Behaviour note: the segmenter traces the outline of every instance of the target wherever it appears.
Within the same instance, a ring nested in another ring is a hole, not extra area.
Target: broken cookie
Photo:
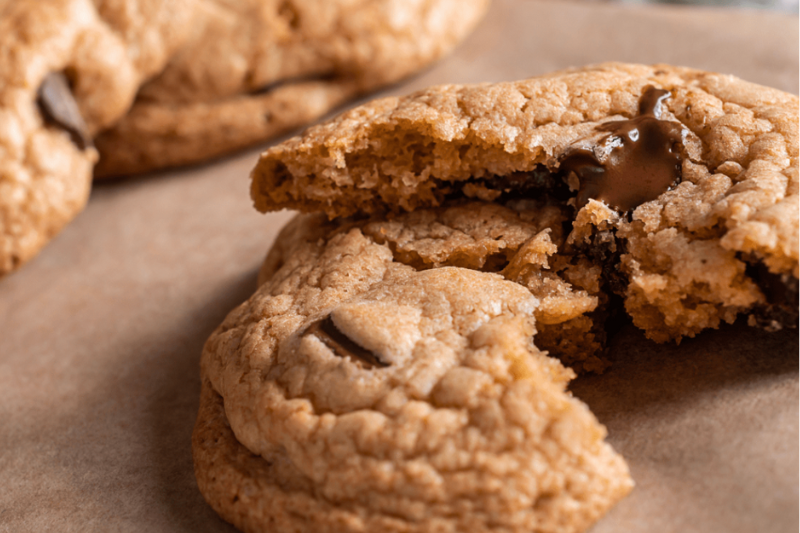
[[[560,302],[549,294],[539,298],[528,288],[505,277],[525,277],[514,258],[520,254],[546,263],[550,230],[543,220],[523,221],[512,209],[472,202],[457,208],[433,211],[416,220],[354,220],[330,223],[314,215],[296,218],[277,240],[283,244],[268,258],[258,292],[231,313],[205,344],[202,360],[203,393],[193,443],[197,480],[203,495],[221,516],[245,531],[502,531],[577,532],[585,530],[633,487],[625,463],[604,441],[605,431],[584,405],[564,390],[573,373],[536,347],[539,314],[558,313]],[[470,225],[469,213],[493,222]],[[564,299],[572,288],[562,286]],[[584,292],[574,298],[593,299]]]
[[[751,323],[773,329],[796,326],[798,263],[798,98],[729,76],[664,65],[603,64],[516,82],[487,85],[434,87],[403,98],[387,98],[364,105],[266,151],[252,174],[252,196],[259,211],[284,208],[325,212],[330,218],[369,213],[412,211],[468,198],[499,202],[553,199],[572,210],[562,251],[602,269],[602,292],[621,301],[636,325],[656,341],[677,340],[748,314]]]
[[[435,87],[404,98],[378,99],[266,151],[252,174],[252,196],[259,210],[290,208],[315,213],[298,217],[283,230],[263,264],[255,296],[232,312],[207,342],[202,358],[203,392],[193,443],[198,486],[221,516],[246,530],[533,531],[584,531],[632,487],[625,464],[603,442],[604,428],[563,388],[574,372],[602,372],[608,363],[604,349],[613,318],[625,312],[653,340],[679,339],[747,313],[752,324],[774,329],[794,326],[797,315],[797,97],[725,76],[676,67],[605,64],[513,83]]]

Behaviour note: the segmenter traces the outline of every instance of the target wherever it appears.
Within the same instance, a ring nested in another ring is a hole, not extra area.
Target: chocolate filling
[[[770,272],[767,266],[756,258],[750,255],[744,256],[740,255],[740,259],[744,260],[747,264],[746,275],[753,280],[765,296],[766,303],[755,308],[751,314],[757,326],[769,331],[775,331],[785,328],[798,328],[798,280],[789,274],[777,274]]]
[[[532,171],[520,171],[502,176],[493,176],[488,178],[472,180],[470,182],[494,191],[498,191],[502,194],[495,200],[501,203],[514,199],[525,198],[551,198],[560,202],[565,202],[575,194],[570,191],[563,175],[552,171],[544,165],[539,164]]]
[[[681,179],[681,148],[684,129],[680,123],[662,120],[662,107],[670,92],[648,86],[640,97],[638,115],[632,119],[608,122],[598,126],[597,131],[609,133],[594,149],[576,148],[567,149],[554,170],[540,164],[532,171],[474,180],[474,184],[502,193],[497,200],[501,203],[520,198],[552,199],[574,212],[586,205],[590,199],[596,199],[623,213],[628,213],[643,203],[653,200],[677,185]],[[626,321],[623,299],[628,287],[628,277],[620,270],[620,257],[625,251],[625,243],[617,238],[614,228],[602,230],[595,228],[589,240],[572,246],[568,252],[588,257],[602,268],[602,281],[609,298],[608,305],[594,317],[604,324],[599,333],[606,339],[620,329]],[[574,172],[579,182],[577,194],[568,187],[569,177]],[[565,202],[576,195],[574,208],[567,207]],[[565,234],[571,232],[571,227],[564,227]]]
[[[670,96],[670,92],[648,86],[640,98],[638,116],[628,120],[608,122],[597,127],[597,131],[609,133],[601,145],[592,149],[580,148],[569,148],[560,159],[557,168],[551,169],[541,164],[530,171],[470,180],[474,185],[502,193],[495,201],[502,202],[518,198],[551,198],[563,203],[576,194],[567,185],[569,175],[575,173],[580,183],[576,199],[576,208],[580,209],[591,199],[599,200],[624,213],[632,210],[644,203],[655,199],[678,184],[681,179],[681,154],[679,148],[682,144],[683,127],[680,123],[661,120],[663,102]],[[450,189],[447,200],[463,197],[463,191]],[[605,157],[599,157],[596,152],[605,152]],[[448,190],[448,185],[443,183],[441,189]]]
[[[306,334],[313,334],[319,339],[339,357],[348,357],[360,361],[370,368],[377,367],[388,367],[389,364],[381,360],[378,355],[364,348],[348,337],[343,332],[337,328],[330,315],[314,323],[306,330]]]
[[[639,116],[628,120],[610,122],[600,125],[597,130],[611,134],[604,141],[603,149],[608,152],[602,163],[597,155],[596,149],[574,148],[567,150],[560,160],[559,169],[566,174],[575,173],[580,182],[576,204],[577,208],[583,207],[591,199],[599,200],[622,212],[631,211],[643,203],[653,200],[679,183],[681,176],[681,156],[676,147],[682,140],[683,128],[680,123],[661,120],[663,102],[672,93],[648,86],[641,97],[639,104]]]
[[[82,150],[93,146],[92,140],[72,93],[66,76],[60,72],[55,72],[47,75],[39,88],[37,99],[37,104],[45,121],[66,131],[75,145]]]
[[[625,251],[624,242],[616,238],[616,232],[612,230],[599,230],[595,228],[589,242],[576,245],[575,250],[591,259],[593,263],[600,265],[602,269],[602,278],[606,286],[613,294],[624,295],[627,289],[628,282],[626,276],[620,271],[620,257]]]

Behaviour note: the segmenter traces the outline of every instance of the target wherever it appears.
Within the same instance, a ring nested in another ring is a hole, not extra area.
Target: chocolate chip
[[[746,273],[756,284],[765,296],[766,303],[754,309],[751,315],[757,326],[770,331],[775,331],[785,328],[798,328],[798,280],[789,274],[777,274],[770,272],[767,266],[752,255],[746,255],[739,258],[747,262]]]
[[[628,284],[627,278],[620,268],[620,257],[625,251],[624,241],[617,239],[615,230],[601,230],[594,228],[588,241],[577,244],[569,251],[583,255],[589,258],[594,264],[598,264],[602,269],[602,279],[605,287],[613,294],[624,296],[627,290]]]
[[[82,150],[92,146],[92,141],[69,86],[68,80],[62,72],[48,74],[39,88],[37,99],[37,103],[45,121],[63,129],[69,134],[72,142]]]
[[[390,365],[383,361],[375,354],[359,345],[348,337],[340,330],[337,328],[330,315],[314,323],[306,330],[306,334],[313,334],[318,338],[339,357],[350,357],[358,360],[370,367],[387,367]]]
[[[560,160],[559,167],[566,175],[573,171],[579,179],[580,185],[577,197],[577,207],[581,208],[591,199],[599,200],[620,211],[627,212],[648,201],[653,200],[679,183],[681,176],[681,157],[675,147],[681,143],[683,128],[680,123],[661,120],[661,108],[664,100],[670,96],[669,92],[648,85],[640,99],[638,116],[633,119],[603,123],[597,130],[611,134],[605,139],[606,147],[610,151],[602,164],[593,150],[578,148],[568,150]]]
[[[561,175],[553,172],[544,165],[539,164],[531,171],[519,171],[504,175],[494,175],[486,178],[472,179],[464,183],[472,183],[493,191],[498,191],[502,194],[494,201],[501,203],[516,199],[535,198],[545,199],[550,198],[564,203],[573,195],[570,191],[568,186]],[[450,201],[463,198],[462,186],[445,197]],[[441,188],[446,188],[446,184],[442,183]]]
[[[556,188],[561,185],[562,181],[554,176],[544,165],[539,165],[531,171],[523,172],[521,171],[502,176],[494,176],[485,180],[487,187],[506,193],[513,193],[522,197],[528,197],[530,192],[548,191]]]

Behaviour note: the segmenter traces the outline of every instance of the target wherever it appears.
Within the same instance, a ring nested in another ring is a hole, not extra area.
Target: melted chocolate
[[[467,182],[495,191],[502,193],[495,201],[501,204],[510,200],[528,198],[544,198],[549,197],[558,201],[565,202],[573,196],[562,176],[553,172],[544,165],[539,164],[531,171],[519,171],[504,175],[494,175],[484,178],[471,179]],[[464,198],[463,185],[455,189],[449,190],[445,197],[448,201],[458,200]],[[437,190],[444,190],[450,185],[441,181]]]
[[[37,103],[45,121],[64,129],[70,136],[73,143],[82,150],[92,146],[92,140],[87,128],[72,94],[66,76],[62,73],[50,73],[44,79],[39,89]]]
[[[312,324],[305,333],[310,334],[314,334],[339,357],[349,357],[360,361],[368,367],[387,367],[389,364],[381,360],[378,355],[364,348],[348,337],[337,327],[330,315],[325,318]]]
[[[767,266],[753,257],[745,257],[744,260],[749,261],[745,273],[754,281],[765,296],[766,304],[760,306],[753,311],[752,315],[758,326],[769,331],[775,331],[784,328],[796,328],[798,324],[798,280],[788,274],[777,274],[770,272]]]
[[[576,207],[581,208],[591,199],[599,200],[620,211],[627,212],[673,188],[680,180],[681,158],[675,147],[682,140],[682,127],[679,123],[661,120],[661,107],[664,100],[670,96],[669,92],[648,86],[639,100],[639,116],[632,119],[605,123],[597,129],[610,134],[605,140],[606,147],[610,149],[606,160],[601,164],[594,151],[586,149],[571,149],[562,157],[559,167],[567,176],[571,171],[576,174],[580,182]]]

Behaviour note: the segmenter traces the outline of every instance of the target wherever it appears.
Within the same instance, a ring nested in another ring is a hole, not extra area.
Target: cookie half
[[[193,12],[192,33],[161,74],[143,86],[131,111],[121,121],[95,139],[101,155],[96,176],[126,174],[207,160],[262,141],[316,119],[349,99],[400,80],[428,65],[449,51],[472,30],[488,8],[489,0],[437,0],[406,2],[370,0],[355,3],[342,0],[241,0],[237,2],[197,2]]]
[[[746,313],[751,323],[773,330],[797,325],[798,261],[798,98],[730,76],[664,65],[646,66],[614,63],[561,72],[518,82],[487,85],[434,87],[403,98],[388,98],[368,103],[266,151],[252,173],[252,198],[261,212],[283,208],[325,212],[330,218],[366,213],[411,211],[467,198],[499,202],[528,199],[556,199],[573,210],[566,244],[603,270],[604,292],[623,298],[625,310],[650,338],[660,341],[690,336]]]
[[[633,487],[625,463],[603,440],[606,432],[584,405],[564,390],[574,373],[536,347],[536,312],[548,304],[522,285],[475,263],[481,257],[492,258],[480,249],[499,236],[490,229],[514,218],[513,211],[488,204],[496,222],[470,231],[449,231],[449,238],[416,236],[418,254],[397,252],[397,239],[377,237],[393,230],[378,220],[327,224],[315,216],[300,217],[284,231],[263,272],[267,278],[251,298],[232,312],[207,341],[202,357],[203,397],[193,440],[197,483],[209,503],[226,519],[246,531],[584,531]],[[507,241],[494,246],[497,253],[531,240],[525,231],[545,238],[551,230],[527,225],[518,235],[507,222]],[[452,210],[430,215],[442,221],[464,215]],[[462,259],[438,252],[460,248]],[[451,265],[461,261],[473,262],[470,268]]]

